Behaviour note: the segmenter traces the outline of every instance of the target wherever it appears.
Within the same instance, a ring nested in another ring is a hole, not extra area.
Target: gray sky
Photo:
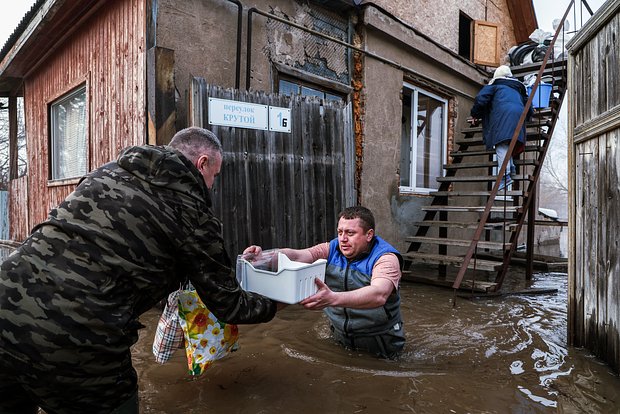
[[[33,0],[0,0],[0,7],[2,11],[0,13],[0,48],[2,48],[10,35],[12,34],[23,17],[36,1]]]
[[[552,33],[553,29],[552,23],[554,19],[560,19],[565,12],[571,0],[533,0],[534,6],[537,17],[539,28]],[[583,25],[590,16],[585,7],[581,8],[581,3],[579,0],[575,0],[576,8],[577,27],[580,27],[583,18]],[[606,1],[602,0],[586,0],[591,9],[595,12]],[[571,28],[570,30],[574,30],[573,23],[575,15],[572,9],[567,18],[569,21]]]

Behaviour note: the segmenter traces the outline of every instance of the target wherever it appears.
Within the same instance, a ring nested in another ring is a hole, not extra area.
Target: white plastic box
[[[324,282],[325,278],[326,259],[319,259],[311,264],[292,261],[285,255],[277,252],[277,271],[275,272],[256,268],[248,261],[239,256],[237,260],[237,277],[243,289],[249,291],[261,294],[277,301],[289,304],[295,304],[316,293],[318,289],[315,282],[315,277]]]

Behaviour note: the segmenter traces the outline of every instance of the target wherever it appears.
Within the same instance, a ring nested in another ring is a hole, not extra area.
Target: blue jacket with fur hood
[[[524,85],[515,78],[506,77],[496,79],[490,84],[483,87],[476,97],[471,112],[472,117],[482,119],[483,131],[483,139],[487,149],[491,149],[496,145],[505,141],[510,141],[513,135],[528,98]],[[518,140],[523,145],[518,145],[516,152],[520,152],[518,148],[525,144],[525,136],[526,132],[524,123],[519,134]],[[532,117],[532,110],[530,106],[526,121]]]

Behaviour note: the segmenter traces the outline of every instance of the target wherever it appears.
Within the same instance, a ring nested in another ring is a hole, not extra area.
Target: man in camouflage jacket
[[[189,279],[208,308],[222,321],[239,324],[267,322],[275,316],[277,303],[260,295],[242,291],[232,273],[231,261],[223,246],[221,223],[213,214],[210,189],[223,161],[220,141],[211,132],[198,128],[189,128],[176,134],[168,147],[141,146],[128,148],[122,152],[117,161],[108,163],[85,176],[74,191],[38,225],[20,247],[2,263],[0,275],[0,413],[35,413],[38,405],[50,413],[137,412],[137,377],[131,363],[130,346],[138,340],[138,317]]]

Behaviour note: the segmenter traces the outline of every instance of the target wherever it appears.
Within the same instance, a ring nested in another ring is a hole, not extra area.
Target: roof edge
[[[529,41],[529,36],[538,28],[538,24],[532,0],[507,0],[508,10],[513,23],[513,27],[516,41],[519,44]]]
[[[2,62],[16,43],[17,41],[26,30],[33,18],[46,0],[37,0],[32,6],[30,10],[23,16],[20,22],[4,44],[0,52],[0,62]]]

